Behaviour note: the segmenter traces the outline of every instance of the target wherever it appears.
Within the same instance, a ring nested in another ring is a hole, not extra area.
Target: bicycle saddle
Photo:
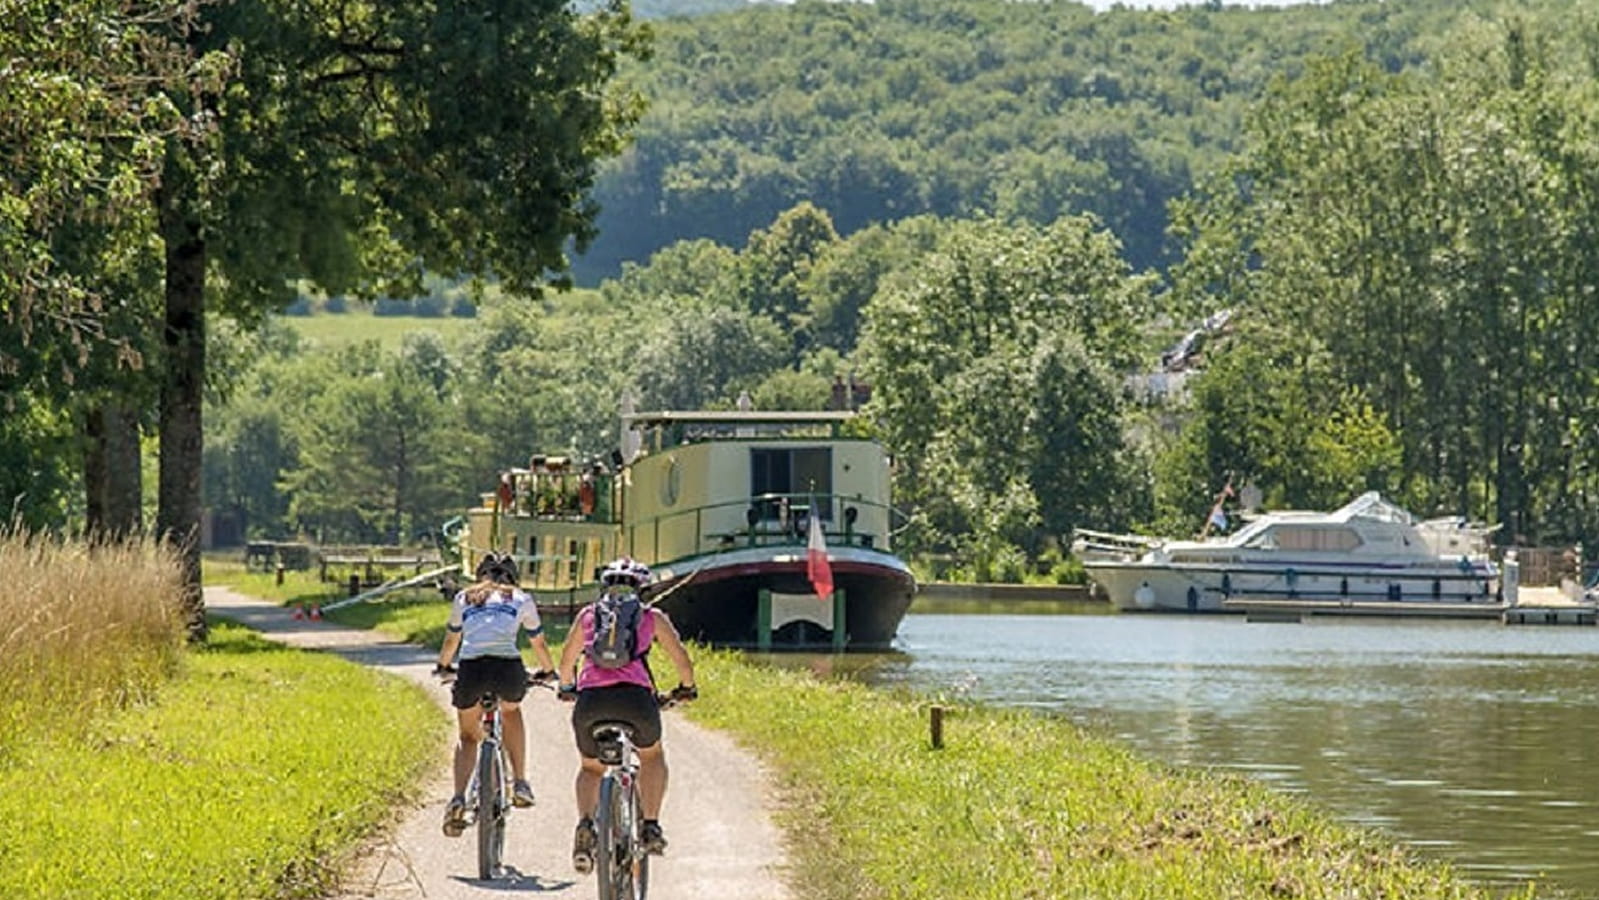
[[[591,734],[599,746],[599,759],[607,765],[620,765],[623,761],[620,739],[623,735],[630,741],[634,738],[635,730],[630,724],[619,721],[600,721],[591,726]]]

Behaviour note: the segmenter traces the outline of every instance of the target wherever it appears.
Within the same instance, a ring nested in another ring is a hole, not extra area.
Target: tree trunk
[[[165,310],[163,340],[165,355],[160,404],[160,436],[158,534],[178,548],[183,570],[183,602],[191,641],[206,638],[205,610],[201,585],[200,550],[202,446],[202,406],[205,364],[204,286],[206,246],[198,219],[187,211],[180,201],[163,209],[163,233],[165,241]]]
[[[121,540],[142,531],[142,471],[138,417],[122,400],[109,399],[94,406],[88,411],[85,426],[86,441],[84,467],[88,533],[95,539]]]

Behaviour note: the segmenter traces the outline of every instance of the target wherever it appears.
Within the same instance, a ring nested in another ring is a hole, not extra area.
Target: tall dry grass
[[[0,757],[27,735],[85,724],[96,711],[123,705],[149,692],[173,671],[181,656],[184,634],[179,606],[181,576],[178,558],[158,542],[145,540],[96,545],[48,536],[14,532],[0,535]]]

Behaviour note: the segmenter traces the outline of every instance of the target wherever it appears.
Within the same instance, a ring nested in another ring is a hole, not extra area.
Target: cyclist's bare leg
[[[518,780],[526,779],[525,768],[526,752],[524,719],[519,703],[501,701],[500,706],[502,721],[501,726],[505,747],[508,753],[514,778]]]
[[[599,797],[599,785],[604,772],[604,767],[597,758],[581,757],[581,765],[576,777],[575,790],[578,810],[580,818],[592,818],[598,805]]]
[[[475,765],[478,747],[483,737],[480,709],[474,706],[464,710],[458,709],[459,737],[455,750],[453,771],[454,779],[454,794],[459,795],[464,793]]]
[[[668,781],[668,771],[663,742],[658,742],[652,746],[638,749],[640,768],[639,774],[640,802],[644,818],[648,820],[658,820],[663,803]]]

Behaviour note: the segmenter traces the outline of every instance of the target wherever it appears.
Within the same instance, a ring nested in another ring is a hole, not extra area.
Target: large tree
[[[160,174],[164,140],[185,126],[166,93],[212,88],[220,71],[217,57],[191,58],[175,35],[191,22],[194,8],[139,0],[17,1],[0,6],[0,216],[0,412],[21,428],[5,428],[0,444],[9,482],[2,497],[10,512],[35,525],[60,526],[80,504],[70,498],[70,467],[84,462],[89,530],[118,533],[139,527],[138,391],[148,389],[140,372],[153,344],[145,326],[154,307],[158,270],[150,255],[151,199]],[[62,428],[87,440],[64,440]],[[45,406],[65,411],[40,417]]]
[[[189,92],[176,97],[192,128],[168,142],[158,208],[166,259],[159,531],[184,549],[193,631],[202,632],[198,549],[206,311],[213,296],[225,312],[250,318],[289,302],[288,278],[301,277],[334,291],[415,292],[424,271],[494,274],[518,292],[532,293],[567,269],[566,246],[592,240],[595,210],[588,198],[597,159],[617,152],[640,108],[637,99],[611,84],[619,58],[642,53],[644,35],[619,1],[585,14],[554,0],[478,0],[461,4],[364,2],[360,0],[240,0],[201,8],[202,25],[185,36],[196,56],[225,51],[235,62],[232,77],[223,90]]]
[[[992,220],[951,224],[940,248],[925,255],[912,277],[892,279],[867,307],[862,352],[874,393],[867,410],[895,455],[895,493],[918,527],[908,536],[923,549],[953,543],[958,535],[980,570],[1003,545],[1037,544],[1041,525],[1057,535],[1086,522],[1102,528],[1125,523],[1128,454],[1122,444],[1121,389],[1115,373],[1130,365],[1137,324],[1148,314],[1150,281],[1129,274],[1115,238],[1088,217],[1064,219],[1047,228],[1008,225]]]

